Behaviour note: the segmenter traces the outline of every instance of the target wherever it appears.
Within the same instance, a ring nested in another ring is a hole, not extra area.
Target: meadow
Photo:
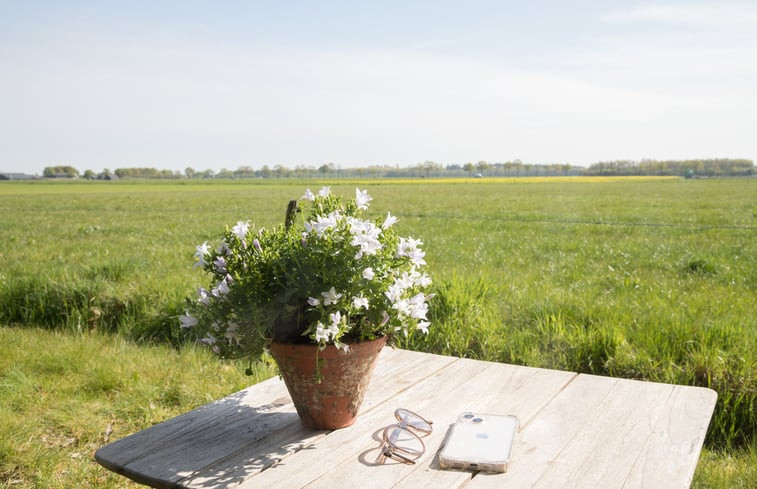
[[[719,399],[693,487],[754,487],[757,483],[757,451],[755,447],[757,372],[757,180],[686,180],[675,178],[523,178],[513,179],[332,181],[332,191],[352,196],[355,186],[369,190],[374,215],[397,214],[400,233],[422,239],[436,295],[431,305],[432,328],[427,336],[417,334],[400,341],[405,348],[512,363],[714,388]],[[182,336],[176,317],[205,277],[191,263],[196,244],[215,240],[225,225],[249,219],[259,227],[282,223],[287,202],[329,181],[144,182],[9,182],[0,184],[0,383],[0,487],[123,487],[126,480],[101,469],[92,461],[93,451],[108,439],[116,439],[275,374],[275,368],[267,358],[254,363],[254,377],[243,377],[244,366],[220,362]]]

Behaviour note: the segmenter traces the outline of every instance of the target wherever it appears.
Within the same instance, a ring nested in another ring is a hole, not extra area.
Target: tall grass
[[[80,334],[46,331],[34,328],[0,327],[0,483],[1,488],[113,488],[138,486],[97,466],[93,459],[94,451],[108,441],[112,441],[240,389],[274,374],[273,364],[262,361],[253,364],[253,378],[244,377],[241,365],[220,363],[206,351],[187,346],[179,350],[163,345],[136,345],[118,336],[87,332]]]
[[[729,450],[754,444],[756,372],[754,346],[757,342],[757,216],[754,211],[757,182],[750,180],[569,180],[490,182],[485,180],[456,182],[380,183],[369,186],[376,215],[390,211],[400,217],[401,232],[423,240],[438,295],[431,304],[433,326],[428,336],[412,335],[402,346],[447,354],[601,374],[711,387],[719,392],[718,404],[706,444],[714,450]],[[182,343],[175,317],[183,310],[185,300],[203,280],[191,263],[195,245],[218,236],[224,225],[248,219],[263,227],[282,222],[287,200],[301,196],[306,186],[320,187],[320,182],[179,183],[11,183],[0,186],[0,211],[5,217],[0,233],[0,324],[31,325],[74,331],[112,331],[142,341]],[[335,185],[332,190],[351,195],[355,186]]]

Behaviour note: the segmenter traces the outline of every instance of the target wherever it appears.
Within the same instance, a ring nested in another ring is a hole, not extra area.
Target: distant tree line
[[[428,160],[409,167],[383,165],[355,168],[343,168],[333,163],[326,163],[319,166],[300,165],[290,168],[281,164],[265,165],[258,169],[246,165],[240,166],[235,170],[223,169],[217,172],[210,169],[198,170],[188,166],[183,172],[143,167],[137,168],[119,168],[112,172],[107,169],[99,173],[87,169],[82,176],[88,179],[136,179],[140,178],[155,179],[190,179],[311,178],[418,178],[471,177],[475,178],[492,177],[563,176],[628,176],[639,175],[701,177],[739,177],[755,175],[754,162],[744,159],[659,160],[622,160],[596,163],[586,168],[566,163],[548,164],[525,163],[517,159],[512,161],[491,163],[483,161],[444,165]],[[76,178],[80,172],[71,166],[45,167],[43,175],[47,177],[61,177]]]
[[[700,160],[647,160],[635,161],[625,160],[606,162],[600,162],[592,165],[584,171],[584,175],[591,176],[607,176],[648,175],[696,177],[741,177],[755,175],[754,161],[743,159],[702,159]]]
[[[43,171],[43,176],[49,178],[75,178],[79,176],[79,173],[77,169],[71,166],[53,166],[49,167],[45,167]]]
[[[182,172],[143,167],[135,168],[119,168],[113,171],[106,169],[99,173],[87,169],[81,176],[87,179],[111,179],[115,177],[122,179],[204,179],[219,178],[223,179],[310,178],[417,178],[442,177],[549,176],[579,175],[584,168],[568,164],[535,164],[523,163],[519,160],[493,163],[483,161],[444,165],[428,160],[412,166],[406,167],[386,165],[375,165],[367,167],[343,168],[331,162],[318,166],[300,165],[290,168],[281,164],[265,165],[258,169],[245,165],[239,166],[236,170],[222,169],[216,172],[211,169],[197,170],[189,166]],[[44,176],[55,177],[68,176],[73,178],[80,175],[74,167],[47,167]],[[63,174],[52,169],[69,168],[70,174]]]
[[[153,168],[146,168],[118,168],[113,172],[120,178],[145,178],[164,179],[181,178],[181,174],[178,172],[174,172],[170,170],[160,170]]]

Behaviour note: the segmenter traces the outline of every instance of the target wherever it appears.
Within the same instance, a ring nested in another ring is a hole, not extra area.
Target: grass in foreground
[[[431,305],[433,326],[428,337],[411,338],[404,346],[427,351],[544,367],[710,387],[720,394],[706,444],[715,467],[726,467],[752,446],[757,422],[757,365],[753,345],[757,343],[757,215],[754,180],[617,180],[583,182],[564,180],[500,183],[483,180],[472,182],[382,182],[369,186],[374,212],[383,215],[388,210],[400,217],[401,234],[423,239],[438,295]],[[0,212],[4,217],[0,240],[0,324],[31,325],[74,332],[117,331],[128,338],[179,341],[176,317],[202,277],[191,265],[195,245],[218,236],[224,225],[248,219],[263,227],[282,222],[286,202],[327,181],[274,183],[101,183],[0,185]],[[342,183],[332,189],[349,196],[355,189]]]
[[[254,377],[243,377],[241,365],[220,363],[205,351],[187,347],[179,351],[163,346],[139,346],[115,336],[95,333],[75,334],[27,328],[0,327],[0,434],[0,488],[103,488],[142,487],[99,466],[93,459],[95,450],[109,441],[116,440],[269,377],[275,373],[270,363],[256,363]],[[692,487],[700,489],[751,489],[757,485],[757,450],[753,447],[726,453],[703,450]]]
[[[753,442],[751,445],[731,453],[710,450],[706,448],[702,451],[695,476],[692,485],[692,489],[752,489],[757,487],[757,447]]]
[[[0,327],[0,488],[61,488],[84,487],[103,488],[142,487],[102,468],[93,460],[95,450],[103,445],[246,387],[275,374],[275,367],[262,361],[253,365],[254,376],[246,377],[240,364],[221,363],[206,350],[185,347],[178,351],[166,346],[137,345],[116,336],[95,333],[75,334],[26,328]]]

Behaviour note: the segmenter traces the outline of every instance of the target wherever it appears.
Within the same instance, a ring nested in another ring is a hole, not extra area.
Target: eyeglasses
[[[394,414],[399,423],[388,425],[383,432],[383,441],[380,454],[377,463],[383,463],[388,457],[406,464],[413,464],[425,451],[425,444],[420,437],[432,433],[432,422],[411,411],[401,408],[396,410]]]

